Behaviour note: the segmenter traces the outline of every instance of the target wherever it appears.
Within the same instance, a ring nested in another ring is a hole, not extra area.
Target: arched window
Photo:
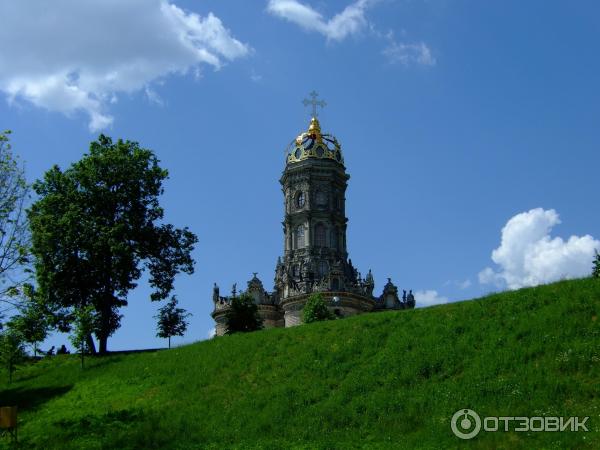
[[[328,272],[328,262],[326,261],[320,261],[318,265],[318,272],[320,277],[321,277],[325,276]]]
[[[327,194],[324,192],[320,190],[319,189],[316,193],[316,202],[317,206],[326,206],[327,204]]]
[[[298,277],[300,276],[300,266],[296,264],[294,264],[292,270],[293,276],[297,278]]]
[[[341,210],[342,208],[342,196],[337,190],[334,195],[335,195],[335,206],[337,210]]]
[[[315,246],[320,247],[325,247],[326,245],[326,231],[325,226],[321,223],[320,223],[315,226],[315,236],[314,243],[315,241]]]
[[[304,192],[300,191],[301,192],[296,193],[295,199],[296,207],[299,208],[303,208],[305,204],[305,196]]]
[[[338,291],[339,289],[339,280],[336,278],[335,277],[332,281],[332,290],[334,291]]]
[[[303,248],[305,245],[304,232],[304,227],[303,225],[299,225],[296,229],[295,236],[295,248],[298,249]]]
[[[331,248],[338,250],[338,229],[337,227],[333,227],[330,233],[330,238]]]

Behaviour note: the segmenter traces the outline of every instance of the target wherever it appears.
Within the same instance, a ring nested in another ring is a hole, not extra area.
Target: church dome
[[[286,164],[296,163],[310,158],[317,159],[328,159],[333,160],[343,165],[343,158],[341,150],[341,146],[337,140],[333,135],[322,133],[318,119],[316,117],[312,117],[308,130],[297,136],[288,146],[286,152]]]

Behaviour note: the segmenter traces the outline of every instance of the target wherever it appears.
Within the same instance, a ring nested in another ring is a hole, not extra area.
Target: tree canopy
[[[194,264],[191,253],[198,238],[187,228],[179,229],[170,224],[162,223],[164,212],[158,201],[163,191],[162,183],[168,176],[167,170],[161,168],[153,151],[140,147],[137,142],[118,140],[115,144],[108,136],[100,135],[98,139],[91,143],[89,152],[65,171],[55,166],[46,172],[43,179],[34,183],[33,188],[39,198],[28,211],[32,237],[32,250],[40,298],[47,307],[60,317],[67,318],[63,325],[63,331],[68,331],[75,310],[91,304],[94,309],[94,333],[98,340],[100,353],[107,352],[107,340],[121,324],[120,308],[126,306],[128,292],[136,286],[144,268],[148,269],[152,300],[166,299],[173,289],[175,276],[181,272],[193,274]]]

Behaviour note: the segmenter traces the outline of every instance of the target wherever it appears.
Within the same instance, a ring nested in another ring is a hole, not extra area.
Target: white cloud
[[[513,289],[566,279],[582,277],[590,274],[595,248],[600,248],[600,242],[589,235],[581,236],[572,236],[566,241],[559,237],[551,238],[550,233],[554,226],[561,223],[557,212],[553,209],[547,210],[538,208],[515,215],[503,226],[500,246],[492,252],[492,259],[499,267],[498,271],[488,267],[479,273],[479,281],[483,284],[491,283]]]
[[[214,327],[210,329],[209,330],[207,335],[208,339],[212,339],[216,334],[216,328]]]
[[[234,38],[218,17],[210,13],[205,17],[185,11],[166,0],[92,0],[84,1],[54,0],[50,9],[44,0],[30,0],[22,2],[0,2],[0,15],[2,22],[0,29],[0,88],[8,97],[9,103],[24,99],[39,107],[69,115],[82,111],[88,114],[90,130],[95,131],[109,126],[114,119],[107,110],[108,105],[115,102],[117,93],[145,92],[149,84],[173,73],[183,74],[189,71],[199,73],[201,63],[219,69],[224,63],[249,54],[251,50],[249,46]]]
[[[321,14],[311,7],[296,0],[269,0],[267,11],[274,15],[287,20],[300,26],[306,30],[318,32],[325,36],[329,40],[341,41],[347,37],[361,31],[368,23],[365,16],[366,11],[369,6],[375,2],[372,0],[358,0],[346,7],[342,12],[337,14],[327,21]]]
[[[444,304],[449,302],[448,298],[440,295],[436,290],[422,290],[414,292],[416,307],[425,307],[434,305],[439,304]]]
[[[436,60],[433,56],[430,49],[424,42],[414,43],[405,43],[392,40],[388,46],[382,51],[383,55],[387,58],[390,63],[406,65],[417,64],[429,66],[433,66],[436,64]]]

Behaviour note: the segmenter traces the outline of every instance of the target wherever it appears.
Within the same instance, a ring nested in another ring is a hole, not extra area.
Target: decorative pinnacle
[[[321,130],[319,122],[317,118],[313,117],[311,120],[308,130],[308,134],[314,139],[318,142],[322,142]]]
[[[311,99],[304,99],[303,102],[304,106],[312,105],[312,117],[314,118],[318,117],[317,110],[317,106],[320,106],[322,108],[326,107],[326,102],[323,100],[317,100],[318,94],[317,92],[313,90],[313,91],[308,94],[311,96]]]

